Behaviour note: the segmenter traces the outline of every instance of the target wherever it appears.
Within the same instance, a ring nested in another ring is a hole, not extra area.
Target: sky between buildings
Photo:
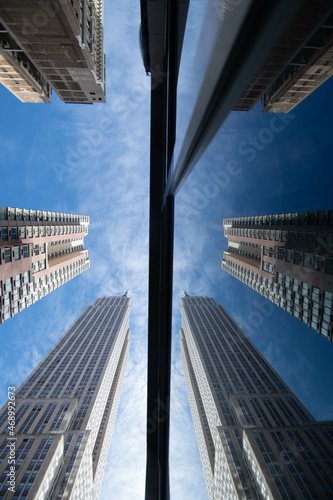
[[[146,387],[149,173],[149,97],[150,79],[145,76],[138,41],[140,19],[139,2],[124,1],[120,3],[105,2],[105,47],[107,59],[107,104],[91,106],[65,105],[53,93],[51,105],[30,105],[21,103],[0,86],[1,132],[0,137],[1,205],[89,215],[91,222],[84,246],[89,249],[91,268],[1,326],[0,373],[0,404],[5,404],[8,385],[19,385],[84,309],[100,296],[122,295],[128,288],[132,303],[130,320],[131,336],[130,355],[101,496],[102,500],[108,498],[110,490],[118,500],[143,499],[145,477]],[[290,114],[277,117],[281,131],[266,135],[261,130],[269,128],[273,115],[261,113],[260,103],[250,113],[232,112],[176,198],[174,285],[170,479],[172,500],[205,500],[207,496],[187,398],[179,348],[180,299],[185,289],[189,295],[211,296],[224,306],[318,421],[333,419],[333,399],[330,380],[333,345],[228,274],[221,270],[221,260],[228,241],[223,237],[222,219],[228,217],[332,209],[332,82],[329,81]],[[190,81],[180,78],[180,93],[185,97]],[[253,147],[251,137],[271,138]]]

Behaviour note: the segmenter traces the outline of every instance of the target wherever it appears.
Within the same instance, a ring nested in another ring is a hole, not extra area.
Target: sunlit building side
[[[214,299],[206,297],[191,297],[186,294],[181,300],[182,326],[180,333],[181,353],[189,401],[208,493],[209,500],[254,499],[276,500],[283,499],[310,498],[324,499],[330,497],[333,486],[330,464],[333,458],[333,422],[317,422],[301,403],[222,306],[218,305]]]
[[[15,424],[13,429],[12,420],[8,418],[8,407],[7,402],[0,412],[0,498],[24,498],[28,500],[54,499],[98,499],[103,478],[128,358],[130,332],[129,327],[130,299],[125,296],[100,298],[83,312],[19,388],[9,388],[10,393],[15,395]],[[11,448],[15,451],[15,472],[10,468]]]
[[[90,267],[90,262],[88,256],[88,250],[84,249],[84,237],[88,234],[89,216],[6,207],[0,207],[0,323],[3,323],[32,304]]]
[[[223,253],[222,269],[238,279],[331,341],[332,341],[333,246],[333,211],[310,212],[233,218],[223,219],[224,233],[228,240],[228,250]]]
[[[90,104],[98,102],[105,102],[105,60],[103,40],[103,0],[44,0],[30,0],[29,5],[23,0],[2,0],[0,7],[0,82],[23,102],[50,102],[51,87],[65,103],[75,103]]]

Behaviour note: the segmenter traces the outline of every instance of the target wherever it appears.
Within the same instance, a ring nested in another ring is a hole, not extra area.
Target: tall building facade
[[[88,251],[84,249],[84,237],[88,234],[89,216],[6,207],[0,207],[0,323],[4,323],[9,318],[26,308],[58,287],[90,267]]]
[[[65,103],[80,103],[91,104],[97,102],[105,102],[105,60],[103,40],[103,0],[30,0],[28,6],[25,0],[2,0],[0,7],[0,82],[23,102],[50,102],[51,87]]]
[[[333,75],[333,8],[330,0],[307,0],[288,28],[284,33],[257,74],[253,77],[235,106],[234,110],[249,110],[261,99],[263,112],[286,113],[290,111]]]
[[[333,211],[312,212],[223,219],[224,233],[228,240],[228,250],[223,253],[222,269],[235,277],[331,341],[332,336],[333,250]]]
[[[181,299],[182,325],[180,332],[181,353],[189,401],[208,493],[209,500],[254,499],[271,500],[309,498],[330,499],[333,489],[331,466],[333,459],[333,422],[317,422],[297,398],[226,311],[211,298],[186,296]]]
[[[8,418],[11,399],[0,411],[0,497],[32,500],[53,499],[98,499],[109,449],[127,363],[130,333],[129,327],[130,299],[125,296],[101,298],[86,309],[17,390],[14,386],[8,390],[15,394],[15,421]],[[15,469],[13,474],[10,463],[13,457]]]

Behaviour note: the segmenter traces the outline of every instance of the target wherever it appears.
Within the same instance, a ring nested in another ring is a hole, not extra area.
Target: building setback
[[[222,269],[235,277],[328,339],[332,342],[333,243],[333,211],[312,212],[233,218],[223,220],[224,233],[228,240],[228,250],[223,253]]]
[[[226,311],[211,298],[186,296],[181,299],[182,327],[180,333],[181,353],[189,401],[207,488],[209,500],[254,499],[273,500],[307,498],[327,499],[331,497],[333,486],[331,470],[333,459],[333,422],[317,422],[297,398]]]
[[[50,102],[51,87],[65,103],[80,103],[91,104],[95,102],[105,102],[105,60],[103,40],[103,0],[30,0],[28,6],[26,0],[2,0],[0,8],[0,82],[23,102]]]
[[[8,390],[16,393],[15,420],[15,430],[8,422],[8,404],[4,406],[0,412],[0,497],[34,499],[98,499],[109,449],[128,358],[130,332],[129,327],[130,299],[125,296],[119,297],[98,298],[92,306],[88,306],[17,390],[13,387]],[[10,486],[10,450],[13,442],[15,446],[15,496],[6,495]]]
[[[0,323],[4,323],[9,318],[26,308],[58,287],[90,267],[88,251],[84,249],[84,237],[88,234],[89,216],[5,207],[0,207]]]
[[[234,110],[250,110],[261,99],[263,112],[269,112],[286,113],[290,111],[333,75],[333,9],[331,0],[307,0],[301,9],[274,48],[258,73],[253,77],[236,104]]]

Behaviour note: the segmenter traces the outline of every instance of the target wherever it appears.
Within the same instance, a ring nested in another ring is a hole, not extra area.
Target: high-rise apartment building
[[[285,113],[290,111],[333,75],[333,8],[330,0],[307,0],[280,39],[259,71],[251,80],[239,99],[234,109],[239,110],[249,110],[261,99],[263,112],[270,112]]]
[[[84,103],[105,102],[105,61],[103,41],[103,0],[30,0],[28,6],[25,0],[2,0],[0,6],[0,82],[23,102],[50,102],[51,87],[65,103]]]
[[[5,207],[0,207],[0,323],[2,323],[90,267],[88,251],[84,249],[84,237],[88,234],[89,216]]]
[[[0,411],[0,498],[24,498],[28,500],[57,499],[98,499],[109,449],[127,363],[130,332],[129,327],[130,299],[125,295],[121,297],[99,298],[92,306],[88,306],[19,388],[9,387],[9,393],[15,393],[15,420],[9,417],[10,400]],[[15,469],[10,468],[14,462]]]
[[[228,250],[223,253],[222,268],[241,281],[331,341],[332,337],[333,249],[333,210],[313,212],[231,218],[223,219],[224,233],[228,240]]]
[[[309,498],[329,499],[333,490],[331,467],[333,456],[333,423],[316,421],[226,311],[211,298],[186,296],[181,299],[182,325],[180,332],[181,352],[189,401],[200,453],[209,499],[259,499],[270,500]]]

